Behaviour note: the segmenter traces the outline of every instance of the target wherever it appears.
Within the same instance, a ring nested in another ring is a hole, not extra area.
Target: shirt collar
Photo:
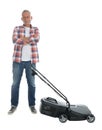
[[[30,28],[32,28],[32,25],[30,23]],[[25,27],[24,23],[23,26],[24,27]]]

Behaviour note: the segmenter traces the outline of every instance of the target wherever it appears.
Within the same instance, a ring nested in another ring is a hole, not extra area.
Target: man
[[[39,58],[37,44],[39,40],[39,31],[37,27],[33,27],[31,24],[32,17],[30,12],[29,10],[25,10],[22,12],[22,16],[21,20],[23,21],[23,25],[22,26],[18,26],[14,28],[13,35],[12,39],[13,39],[14,46],[13,61],[13,82],[11,90],[11,108],[8,113],[9,114],[10,114],[14,113],[18,105],[19,99],[19,88],[21,79],[23,72],[24,68],[25,70],[28,87],[28,101],[31,112],[35,113],[37,112],[35,108],[35,79],[33,75],[32,74],[31,70],[31,66],[36,67],[36,64],[39,60]]]

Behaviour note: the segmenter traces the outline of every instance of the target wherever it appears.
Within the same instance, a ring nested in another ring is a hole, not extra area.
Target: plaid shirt
[[[25,36],[25,28],[22,24],[22,26],[18,26],[14,28],[13,34],[13,38],[11,39],[13,39],[13,43],[15,43],[14,46],[13,61],[16,62],[20,63],[22,60],[22,53],[23,41],[20,39]],[[39,60],[39,56],[38,51],[37,44],[39,41],[40,36],[38,35],[37,39],[36,37],[35,39],[34,36],[35,34],[39,34],[39,32],[38,28],[36,27],[32,27],[32,24],[30,27],[30,43],[29,43],[31,46],[31,63],[37,63]]]

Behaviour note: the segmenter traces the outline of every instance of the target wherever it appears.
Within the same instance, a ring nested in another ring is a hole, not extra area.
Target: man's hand
[[[23,37],[21,38],[23,41],[23,45],[29,44],[29,37]]]
[[[40,35],[37,33],[32,36],[35,38],[36,38]]]

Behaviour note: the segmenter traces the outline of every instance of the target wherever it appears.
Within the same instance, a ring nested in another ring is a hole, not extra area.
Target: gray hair
[[[27,12],[31,14],[32,13],[28,10],[23,10],[22,13],[23,16],[23,13]]]

